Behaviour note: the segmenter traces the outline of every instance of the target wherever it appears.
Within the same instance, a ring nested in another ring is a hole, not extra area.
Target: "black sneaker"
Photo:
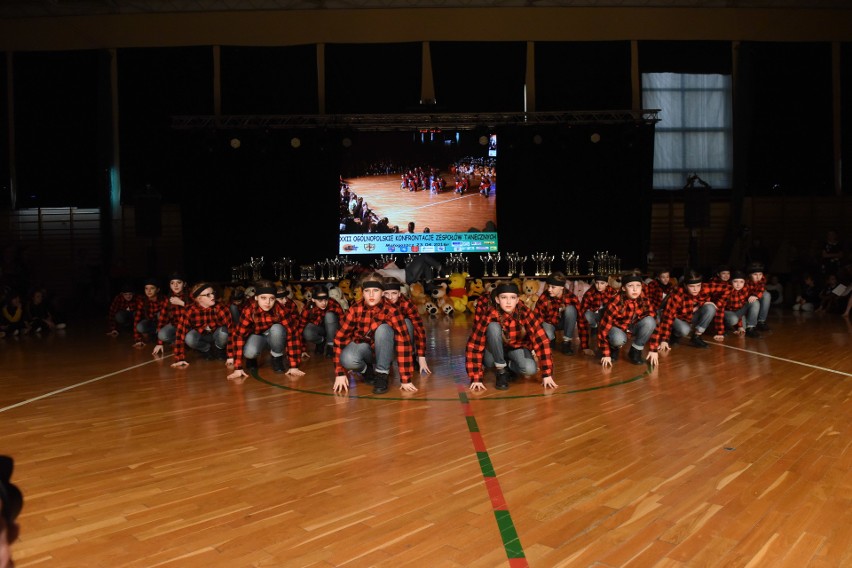
[[[758,322],[756,328],[760,331],[769,331],[770,329],[766,322]]]
[[[749,338],[756,339],[761,337],[760,333],[753,327],[751,327],[746,329],[745,336]]]
[[[315,345],[315,355],[322,355],[324,352],[324,347],[323,343],[318,343],[316,344]]]
[[[251,375],[253,371],[257,371],[258,365],[257,359],[245,359],[245,365],[244,369],[247,374]]]
[[[644,365],[645,363],[642,356],[643,354],[642,350],[631,347],[629,351],[629,360],[632,364],[637,365]]]
[[[498,390],[506,390],[509,388],[510,374],[509,370],[507,368],[503,368],[496,371],[496,379],[495,388]]]
[[[208,361],[212,361],[216,359],[216,355],[215,350],[216,348],[211,346],[207,351],[202,352],[203,354],[204,359]]]
[[[563,341],[560,347],[560,351],[564,354],[569,355],[573,355],[574,353],[573,345],[571,341],[567,341]]]
[[[376,381],[376,377],[374,371],[372,367],[368,365],[365,371],[361,373],[364,383],[368,385],[375,385]]]
[[[275,373],[283,373],[287,370],[284,367],[283,356],[274,357],[274,355],[271,359],[271,364],[272,368]]]
[[[388,392],[389,380],[388,373],[384,373],[376,372],[374,375],[373,390],[373,394],[384,394]]]
[[[676,345],[680,342],[680,336],[672,335],[669,341],[669,345],[672,347]]]
[[[612,361],[612,362],[616,362],[618,360],[619,356],[620,347],[617,347],[610,344],[610,350],[611,354],[610,357]]]
[[[694,347],[705,349],[709,347],[708,343],[703,340],[700,335],[694,335],[690,340],[690,344]]]
[[[334,355],[334,350],[333,345],[329,344],[328,343],[325,347],[324,353],[324,357],[330,359],[332,359]]]
[[[226,361],[228,359],[227,352],[225,349],[219,348],[214,346],[210,350],[215,352],[215,359],[222,361]]]

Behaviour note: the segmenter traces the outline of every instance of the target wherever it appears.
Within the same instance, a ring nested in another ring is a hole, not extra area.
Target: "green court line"
[[[343,397],[353,399],[389,400],[398,401],[446,401],[459,402],[458,396],[452,398],[436,397],[418,397],[415,393],[412,397],[378,395],[338,394],[330,391],[319,391],[308,389],[292,387],[267,380],[260,376],[257,370],[253,369],[249,373],[251,377],[260,382],[283,390],[330,397]],[[552,396],[562,396],[596,391],[628,384],[645,378],[651,371],[646,370],[643,374],[627,379],[609,384],[564,391],[552,391],[544,393],[521,395],[493,396],[475,397],[470,399],[480,401],[540,398]],[[368,385],[363,385],[368,389]]]

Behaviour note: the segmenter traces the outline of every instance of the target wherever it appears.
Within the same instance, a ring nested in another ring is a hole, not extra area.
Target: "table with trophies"
[[[511,278],[545,277],[556,270],[561,270],[567,278],[575,280],[590,279],[596,274],[618,277],[621,273],[621,258],[606,251],[597,251],[586,262],[584,266],[580,256],[576,251],[564,251],[557,254],[546,251],[523,255],[515,252],[478,254],[483,269],[481,279],[492,280]],[[271,262],[274,280],[305,284],[337,282],[348,275],[346,268],[355,263],[350,258],[342,255],[304,264],[297,264],[292,257],[283,257]],[[450,253],[441,259],[442,269],[440,274],[434,271],[432,277],[436,280],[447,279],[453,273],[471,274],[470,265],[472,255],[463,253]],[[264,257],[250,257],[250,261],[231,267],[231,282],[255,281],[263,278]],[[413,261],[417,256],[410,254],[403,259],[390,255],[379,255],[372,260],[373,268],[380,269],[392,264],[403,266]]]

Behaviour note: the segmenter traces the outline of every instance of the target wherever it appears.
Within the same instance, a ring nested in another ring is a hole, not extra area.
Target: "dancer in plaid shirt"
[[[122,283],[121,292],[115,296],[110,306],[108,313],[108,330],[107,335],[114,337],[119,336],[118,326],[129,326],[134,320],[134,314],[139,300],[133,291],[133,287],[129,282]]]
[[[671,279],[671,274],[669,269],[660,269],[656,278],[647,283],[645,290],[645,294],[652,308],[656,314],[660,315],[663,307],[664,302],[669,295],[675,290],[675,286]]]
[[[558,386],[552,378],[552,357],[549,339],[538,318],[523,304],[519,302],[519,289],[515,283],[503,283],[496,286],[493,291],[496,304],[475,323],[466,346],[465,360],[466,370],[471,382],[470,391],[487,390],[483,383],[484,369],[494,367],[496,374],[496,387],[499,391],[508,389],[511,372],[529,377],[538,371],[533,352],[538,355],[544,387],[554,388]]]
[[[425,356],[426,343],[425,328],[422,318],[413,302],[407,297],[401,293],[401,284],[398,280],[391,278],[385,278],[383,282],[384,287],[383,294],[384,300],[396,306],[403,315],[413,350],[413,354],[416,359],[421,374],[431,374]]]
[[[214,288],[210,283],[202,282],[193,286],[190,292],[192,302],[184,311],[176,326],[174,349],[175,361],[170,367],[179,368],[190,366],[186,359],[186,347],[202,352],[208,360],[218,359],[233,363],[233,354],[227,352],[229,331],[233,324],[229,309],[216,301]]]
[[[134,317],[134,336],[135,342],[133,346],[137,348],[144,348],[146,336],[153,336],[156,332],[159,319],[159,315],[166,307],[166,300],[160,294],[159,287],[155,279],[150,278],[145,280],[144,289],[144,295],[137,298],[137,305]]]
[[[619,350],[628,341],[628,334],[632,334],[634,338],[629,352],[629,362],[638,365],[644,364],[642,356],[645,344],[650,340],[657,326],[655,314],[648,300],[643,293],[643,283],[641,275],[633,273],[624,277],[622,281],[622,291],[607,306],[598,328],[598,340],[602,355],[601,360],[602,367],[611,367],[613,362],[618,359]],[[658,354],[653,339],[649,345],[649,352],[645,359],[655,368],[658,363]]]
[[[596,355],[590,344],[590,336],[597,338],[598,326],[604,314],[606,307],[617,295],[617,291],[609,285],[607,275],[597,274],[594,277],[593,286],[583,294],[579,311],[582,316],[578,320],[578,334],[580,341],[580,348],[588,355]]]
[[[751,338],[760,338],[760,334],[755,330],[760,305],[759,302],[748,302],[750,293],[747,287],[745,274],[741,271],[734,271],[730,277],[731,287],[724,306],[719,306],[722,311],[725,324],[728,328],[735,328],[734,333]],[[744,330],[741,322],[745,318],[746,325]]]
[[[334,338],[340,326],[340,321],[345,315],[343,309],[337,301],[330,298],[327,288],[318,285],[312,290],[311,299],[305,306],[300,315],[300,323],[304,340],[307,345],[312,343],[316,345],[315,353],[320,355],[324,354],[329,358],[333,356],[333,344]]]
[[[726,303],[731,290],[731,273],[730,268],[724,265],[719,267],[716,274],[708,281],[703,283],[702,288],[704,292],[708,294],[713,302],[718,308],[722,308]]]
[[[172,274],[169,284],[171,294],[165,304],[165,308],[159,313],[158,332],[158,340],[152,354],[156,355],[163,354],[163,343],[174,343],[176,332],[176,326],[184,312],[189,299],[185,289],[185,282],[182,276],[176,274]]]
[[[724,310],[718,310],[709,295],[702,291],[702,275],[694,271],[690,271],[684,280],[683,286],[674,292],[668,300],[659,324],[652,340],[659,345],[659,351],[666,351],[670,349],[670,344],[676,343],[680,337],[690,336],[690,344],[695,347],[707,348],[708,344],[700,337],[710,324],[715,321],[716,331],[715,340],[722,340],[724,336],[724,324],[723,320]]]
[[[770,294],[766,292],[766,285],[767,281],[763,272],[763,265],[759,263],[754,263],[749,266],[748,272],[750,277],[747,284],[750,295],[748,301],[749,303],[759,302],[759,309],[756,326],[758,330],[764,331],[768,331],[769,327],[766,323],[770,306],[772,302]]]
[[[533,312],[540,320],[552,346],[554,345],[557,327],[562,330],[563,336],[560,348],[562,353],[569,355],[574,353],[572,342],[573,331],[577,321],[580,304],[579,299],[571,291],[566,289],[566,276],[560,272],[556,272],[546,277],[547,293],[542,295],[536,303]]]
[[[241,384],[248,375],[243,369],[257,369],[257,360],[261,352],[268,347],[271,355],[271,365],[274,373],[285,373],[292,376],[302,376],[306,373],[297,368],[301,361],[302,345],[300,329],[297,318],[276,300],[276,289],[269,280],[261,280],[256,283],[254,301],[250,303],[242,310],[239,323],[232,334],[231,347],[234,357],[234,371],[227,378]],[[284,352],[286,346],[289,367],[285,371]]]
[[[346,374],[348,370],[361,373],[368,384],[373,383],[373,394],[384,394],[388,391],[389,374],[394,358],[398,364],[402,390],[413,392],[419,390],[410,382],[414,374],[413,354],[403,314],[393,305],[383,299],[383,284],[381,274],[374,272],[366,275],[361,282],[362,299],[349,307],[334,340],[334,358],[336,375],[333,388],[334,392],[348,391],[349,382]]]

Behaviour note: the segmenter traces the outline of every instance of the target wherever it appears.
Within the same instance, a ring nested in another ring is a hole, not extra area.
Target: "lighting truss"
[[[502,126],[581,125],[602,124],[653,124],[659,121],[659,109],[642,109],[638,110],[616,110],[515,113],[432,113],[386,114],[314,115],[215,115],[175,116],[171,117],[171,127],[176,130],[258,130],[286,129],[291,130],[323,128],[359,131],[386,131],[437,128],[451,130],[469,130]]]

